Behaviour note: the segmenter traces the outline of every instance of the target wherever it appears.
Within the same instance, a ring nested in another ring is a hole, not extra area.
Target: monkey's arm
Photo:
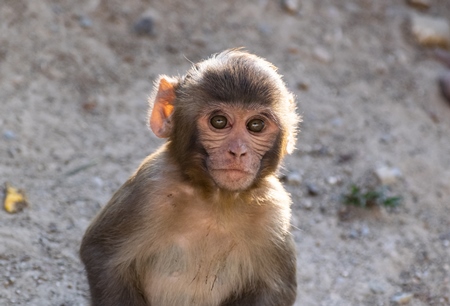
[[[277,288],[273,288],[268,284],[264,283],[264,280],[260,280],[251,286],[247,287],[243,292],[235,296],[229,298],[220,306],[290,306],[294,304],[296,295],[296,288],[297,284],[296,279],[296,259],[293,238],[288,234],[286,238],[285,244],[281,246],[275,256],[278,262],[276,269],[278,273],[277,282],[278,280]]]
[[[137,230],[138,218],[138,209],[137,205],[131,205],[135,196],[133,180],[128,180],[115,194],[111,200],[100,213],[88,229],[81,243],[80,254],[81,258],[85,265],[91,293],[92,306],[109,306],[113,305],[122,306],[148,306],[148,304],[139,290],[140,286],[135,267],[135,262],[129,262],[120,256],[123,252],[124,246],[127,245],[126,241],[132,239]]]

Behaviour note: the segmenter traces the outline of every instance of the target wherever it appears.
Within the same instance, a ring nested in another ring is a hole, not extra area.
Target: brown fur
[[[230,50],[198,64],[182,79],[161,78],[151,100],[155,105],[152,111],[150,125],[157,135],[168,138],[168,143],[146,159],[138,169],[116,193],[88,228],[82,242],[80,254],[87,271],[93,305],[151,305],[155,306],[190,305],[208,306],[223,305],[293,305],[296,289],[295,256],[293,242],[289,232],[290,198],[274,174],[284,154],[290,151],[290,142],[295,141],[297,118],[292,96],[271,64],[253,55],[237,50]],[[210,173],[217,163],[224,167],[248,169],[251,179],[249,184],[238,181],[234,184],[224,180],[225,187],[218,184],[218,178]],[[212,107],[222,109],[236,124],[230,131],[209,131],[208,122]],[[243,121],[254,113],[263,113],[268,127],[262,134],[247,135],[245,127],[240,129],[237,123]],[[228,154],[227,150],[238,142],[247,149],[240,158]]]

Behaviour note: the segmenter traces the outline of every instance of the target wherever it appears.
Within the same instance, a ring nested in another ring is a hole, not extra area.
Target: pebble
[[[303,207],[308,210],[312,209],[312,201],[308,199],[305,199],[303,202]]]
[[[444,234],[439,235],[439,239],[444,240],[450,240],[450,232],[445,232],[447,233],[442,233]]]
[[[332,58],[329,52],[325,49],[321,47],[315,47],[313,51],[313,57],[319,61],[325,64],[327,64],[331,62]]]
[[[383,285],[377,282],[374,281],[369,283],[369,287],[372,293],[377,294],[383,294],[385,291],[385,289]]]
[[[208,41],[204,36],[198,35],[193,35],[191,38],[191,42],[197,46],[201,47],[205,47],[206,46]]]
[[[282,5],[283,7],[288,13],[295,14],[298,12],[299,8],[298,0],[282,0]]]
[[[288,184],[291,185],[300,185],[302,180],[300,173],[296,172],[292,172],[288,174],[285,179]]]
[[[154,36],[155,34],[155,30],[154,21],[152,17],[150,16],[143,16],[133,25],[133,29],[135,33],[139,35]]]
[[[343,119],[338,117],[331,120],[331,125],[335,127],[341,127],[343,124]]]
[[[384,185],[389,185],[393,184],[402,176],[401,172],[398,168],[384,166],[377,168],[374,172],[377,177],[383,186]]]
[[[363,224],[360,229],[360,233],[362,237],[366,237],[370,234],[370,230],[368,226],[364,224]]]
[[[450,26],[447,20],[443,18],[435,17],[431,17],[422,15],[414,14],[411,18],[411,31],[418,43],[424,46],[439,46],[446,47],[450,46]]]
[[[412,293],[402,292],[404,293],[399,293],[395,295],[391,298],[391,302],[392,302],[397,305],[404,305],[408,303],[412,300],[413,296],[413,294]]]
[[[258,29],[260,33],[267,36],[273,34],[273,29],[271,25],[266,23],[261,23],[260,25],[259,23]]]
[[[80,15],[82,16],[79,16],[79,22],[81,26],[85,28],[89,28],[92,27],[93,23],[91,19],[88,17],[84,15]]]
[[[316,196],[320,194],[320,190],[318,186],[313,183],[310,183],[306,184],[306,185],[308,192],[308,194],[312,196]]]
[[[342,181],[341,177],[337,176],[331,176],[327,178],[327,182],[328,184],[333,186],[338,184],[342,182]]]
[[[355,229],[351,229],[349,232],[348,237],[352,239],[356,239],[359,238],[359,234],[357,230]]]
[[[450,70],[448,70],[439,77],[439,85],[443,96],[450,104]]]
[[[300,81],[300,82],[297,83],[297,88],[300,90],[304,91],[308,91],[309,89],[309,84],[305,82]]]
[[[101,178],[96,176],[97,177],[93,177],[92,180],[94,184],[98,187],[103,187],[104,183],[104,182]]]
[[[355,157],[356,153],[352,152],[348,152],[350,153],[344,153],[339,155],[337,159],[337,163],[340,164],[346,163],[352,161]],[[350,173],[352,172],[350,168]]]
[[[375,65],[374,70],[375,68],[376,73],[381,74],[385,74],[387,73],[389,69],[387,65],[383,62],[377,62]]]
[[[13,131],[9,130],[5,130],[3,133],[3,137],[7,140],[15,140],[17,138],[15,133]]]
[[[386,134],[381,135],[380,140],[381,143],[387,144],[392,141],[393,138],[391,134],[387,133],[384,133]]]
[[[431,4],[431,0],[409,0],[407,1],[410,6],[415,7],[419,9],[425,10],[430,8]]]
[[[56,223],[51,222],[48,226],[48,231],[51,233],[56,233],[58,232],[58,228]]]

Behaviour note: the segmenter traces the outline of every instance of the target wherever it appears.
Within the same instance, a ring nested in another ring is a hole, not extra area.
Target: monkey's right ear
[[[155,94],[151,95],[154,97],[153,106],[150,117],[150,121],[149,124],[151,129],[157,137],[162,138],[166,138],[170,136],[172,128],[171,114],[173,113],[174,109],[174,101],[176,97],[175,92],[175,88],[179,82],[177,80],[166,76],[161,76],[158,84],[157,85],[158,88]]]

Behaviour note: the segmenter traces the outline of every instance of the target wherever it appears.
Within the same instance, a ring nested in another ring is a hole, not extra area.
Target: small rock
[[[439,83],[442,95],[450,104],[450,71],[447,71],[439,77]]]
[[[447,233],[442,233],[444,234],[439,235],[439,239],[444,240],[450,240],[450,232],[445,232]]]
[[[308,91],[309,89],[309,85],[307,83],[303,82],[301,82],[301,81],[297,83],[297,88],[300,90],[304,91]]]
[[[286,50],[289,54],[300,54],[301,52],[301,50],[296,46],[290,45],[292,46],[288,46]]]
[[[341,183],[342,180],[341,177],[337,176],[331,176],[327,178],[327,182],[328,184],[334,186],[332,185],[336,185],[340,183]]]
[[[355,229],[351,229],[349,232],[348,237],[352,239],[356,239],[359,238],[359,234],[357,230]]]
[[[301,175],[297,172],[292,172],[288,174],[285,179],[287,184],[292,185],[300,185],[302,180],[302,179]]]
[[[450,46],[450,26],[447,20],[443,18],[425,16],[416,14],[411,16],[411,31],[418,43],[424,46],[439,46],[446,47]]]
[[[337,163],[340,164],[346,163],[352,161],[355,157],[356,153],[352,152],[348,152],[350,153],[344,153],[339,155],[337,159]],[[351,174],[351,171],[350,172]]]
[[[392,168],[384,166],[383,166],[381,167],[380,167],[375,170],[375,174],[383,186],[384,185],[390,185],[395,183],[401,176],[401,171],[397,168]]]
[[[384,286],[377,282],[370,282],[369,285],[369,287],[372,293],[377,294],[382,294],[386,291],[385,290]]]
[[[3,135],[6,140],[14,140],[16,139],[16,135],[13,131],[9,130],[7,130],[3,132]]]
[[[392,302],[397,305],[404,305],[408,303],[412,300],[413,296],[413,294],[411,293],[400,293],[395,295],[391,298],[391,302]]]
[[[320,194],[320,190],[317,185],[316,185],[312,183],[310,183],[306,184],[306,185],[308,192],[308,194],[312,196],[316,196]]]
[[[308,210],[310,210],[312,207],[312,201],[308,199],[305,199],[303,202],[303,207]]]
[[[133,25],[133,29],[135,33],[139,35],[154,36],[155,34],[155,30],[154,21],[152,17],[150,16],[143,16]]]
[[[50,233],[56,233],[58,232],[58,228],[56,223],[52,222],[48,225],[48,229]]]
[[[79,16],[79,23],[82,27],[87,28],[88,28],[92,27],[93,23],[91,19],[88,17],[84,15],[80,15],[82,16]]]
[[[191,42],[197,46],[201,47],[205,47],[206,46],[208,41],[204,36],[199,35],[195,35],[191,37]]]
[[[268,36],[273,34],[273,29],[271,25],[266,23],[261,23],[260,25],[259,23],[258,30],[259,30],[261,34]]]
[[[407,1],[409,5],[418,9],[425,10],[430,8],[431,4],[431,0],[409,0]]]
[[[179,52],[179,51],[178,47],[174,44],[169,43],[169,44],[166,45],[165,50],[170,53],[173,54],[175,54]]]
[[[386,74],[388,71],[389,70],[387,65],[383,62],[377,62],[375,65],[375,69],[376,73],[381,74]]]
[[[104,182],[100,177],[96,176],[92,178],[93,183],[98,187],[103,187],[104,183]]]
[[[288,13],[295,14],[298,12],[299,8],[298,0],[282,0],[282,5],[283,7]]]
[[[339,117],[337,117],[331,120],[331,125],[335,127],[341,127],[343,124],[343,119]]]
[[[363,224],[360,229],[360,233],[362,237],[366,237],[370,234],[370,230],[368,226],[364,224]]]
[[[328,51],[325,49],[321,47],[315,47],[313,51],[313,57],[319,61],[325,64],[327,64],[331,62],[332,58]]]
[[[380,141],[381,143],[388,144],[391,142],[392,138],[393,138],[391,134],[387,133],[386,133],[382,135],[381,134]]]

